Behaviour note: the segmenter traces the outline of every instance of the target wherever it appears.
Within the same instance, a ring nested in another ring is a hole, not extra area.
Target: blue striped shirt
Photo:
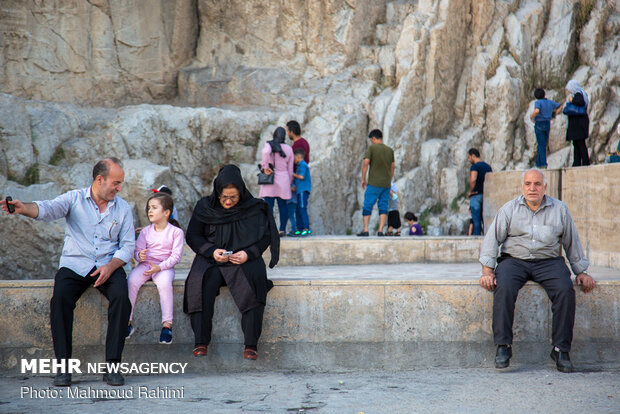
[[[126,263],[131,260],[135,243],[135,235],[132,212],[130,207],[126,201],[117,196],[109,202],[105,211],[101,213],[91,194],[91,188],[68,191],[52,200],[42,201],[35,201],[39,209],[39,213],[36,219],[48,222],[65,217],[66,223],[64,246],[60,260],[59,267],[66,267],[83,276],[87,275],[93,267],[98,267],[108,264],[113,258],[117,258]]]

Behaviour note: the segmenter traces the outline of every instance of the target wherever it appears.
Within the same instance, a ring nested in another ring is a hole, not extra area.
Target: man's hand
[[[230,256],[229,257],[230,262],[234,264],[240,265],[248,261],[248,256],[246,252],[242,250]]]
[[[227,251],[223,249],[216,249],[213,254],[213,257],[215,261],[221,263],[225,263],[229,261],[229,257],[231,256],[222,256],[222,252],[223,253]]]
[[[138,253],[140,254],[138,255],[141,262],[145,262],[146,260],[146,255],[147,249],[144,249]]]
[[[98,279],[94,282],[94,287],[98,287],[105,283],[114,272],[119,268],[125,265],[125,262],[117,258],[112,258],[109,263],[98,268],[89,276],[93,277],[98,276]]]
[[[151,276],[161,271],[161,269],[159,265],[154,265],[150,262],[147,263],[152,267],[150,269],[144,272],[144,275],[147,276]]]
[[[587,293],[593,290],[596,285],[595,279],[591,277],[591,276],[584,272],[582,272],[576,276],[576,279],[577,285],[580,285],[583,292]]]
[[[94,284],[94,288],[100,286],[105,283],[116,269],[111,269],[111,268],[110,264],[106,264],[96,269],[90,276],[93,277],[99,276],[98,277]]]
[[[483,269],[482,274],[480,278],[480,285],[485,289],[489,291],[493,291],[497,283],[495,275],[492,269],[486,267],[484,268]]]
[[[18,200],[13,200],[9,202],[15,209],[14,213],[9,213],[8,207],[6,202],[3,198],[0,202],[0,208],[8,214],[15,215],[23,215],[32,218],[36,218],[39,212],[38,207],[35,203],[23,203]]]
[[[361,188],[365,190],[367,185],[365,178],[362,178],[361,183]]]

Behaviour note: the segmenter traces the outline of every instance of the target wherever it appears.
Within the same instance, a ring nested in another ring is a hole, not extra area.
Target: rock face
[[[361,226],[360,207],[364,196],[359,185],[361,161],[371,128],[381,128],[396,154],[396,182],[400,185],[401,212],[445,211],[432,225],[444,234],[466,231],[467,203],[462,197],[468,172],[466,149],[476,146],[495,170],[531,167],[536,156],[536,141],[529,115],[533,109],[533,88],[545,87],[548,97],[562,103],[567,97],[564,87],[569,79],[577,79],[590,96],[591,133],[588,143],[595,164],[617,145],[620,102],[620,3],[601,0],[458,0],[379,1],[361,0],[230,0],[187,0],[142,2],[113,0],[48,2],[8,1],[0,3],[0,122],[0,183],[55,183],[59,191],[88,185],[92,163],[108,154],[124,159],[128,176],[123,195],[135,204],[136,220],[143,224],[142,206],[150,188],[165,181],[173,190],[184,225],[197,198],[210,192],[211,181],[222,162],[239,163],[251,188],[257,194],[255,172],[260,150],[276,126],[296,118],[302,125],[302,135],[310,142],[313,189],[309,206],[315,234],[357,232]],[[557,169],[571,163],[571,145],[564,140],[566,120],[563,114],[552,122],[548,161]]]

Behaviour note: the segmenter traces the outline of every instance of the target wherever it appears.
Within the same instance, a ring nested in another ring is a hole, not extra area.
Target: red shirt
[[[306,163],[309,163],[309,156],[310,148],[308,142],[302,137],[301,136],[298,140],[293,142],[292,147],[293,151],[295,151],[295,149],[300,148],[304,149],[305,153],[305,155],[304,159]]]

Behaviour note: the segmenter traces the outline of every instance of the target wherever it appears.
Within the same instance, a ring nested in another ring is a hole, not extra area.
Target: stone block
[[[616,191],[617,183],[620,178],[620,164],[605,164],[582,168],[567,168],[562,170],[562,199],[567,205],[575,223],[584,249],[592,264],[620,268],[620,254],[617,248],[620,244],[620,224],[617,219],[617,213],[620,202],[620,192]]]

